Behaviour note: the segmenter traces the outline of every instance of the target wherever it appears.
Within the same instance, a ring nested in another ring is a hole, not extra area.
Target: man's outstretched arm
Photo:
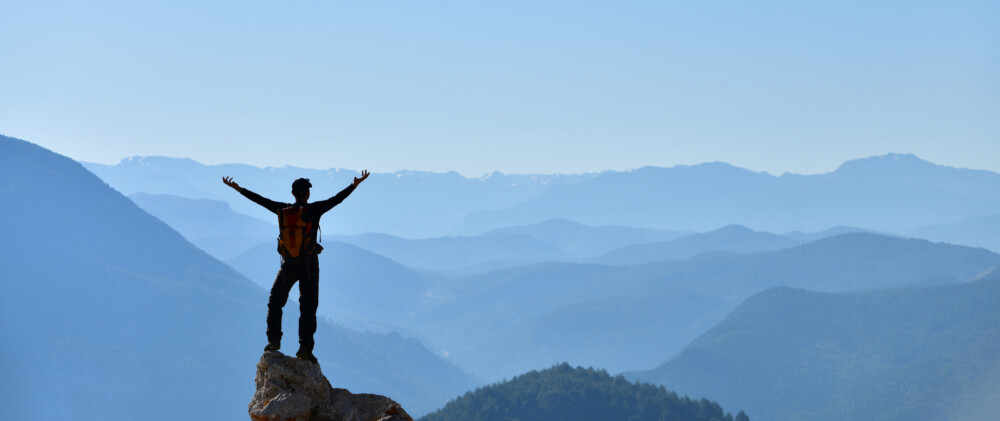
[[[231,177],[223,177],[223,183],[237,191],[245,197],[275,213],[287,206],[287,204],[276,202],[261,196],[245,188],[240,187]]]
[[[365,180],[370,174],[367,170],[363,170],[360,177],[354,177],[353,183],[331,198],[314,203],[318,206],[318,210],[323,213],[329,210],[333,207],[339,204],[351,194],[359,184]]]

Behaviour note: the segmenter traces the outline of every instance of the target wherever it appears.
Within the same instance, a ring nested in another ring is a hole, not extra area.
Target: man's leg
[[[268,301],[267,324],[267,328],[266,332],[269,345],[279,345],[282,338],[282,318],[283,306],[286,304],[289,292],[296,280],[294,271],[290,271],[283,261],[270,292],[270,296]]]
[[[319,274],[318,259],[315,258],[307,264],[306,272],[300,281],[299,287],[300,295],[300,308],[299,333],[300,351],[312,353],[314,342],[313,336],[317,328],[316,315],[318,304],[318,284]]]

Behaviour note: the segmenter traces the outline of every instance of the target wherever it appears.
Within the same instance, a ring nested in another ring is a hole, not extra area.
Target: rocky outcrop
[[[333,388],[322,373],[318,364],[287,356],[279,352],[265,352],[257,366],[255,381],[256,391],[249,405],[249,414],[252,420],[259,421],[413,421],[398,403],[386,397],[372,394],[354,394],[345,389]]]

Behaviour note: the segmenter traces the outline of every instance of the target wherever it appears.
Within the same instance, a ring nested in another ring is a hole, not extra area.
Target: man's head
[[[297,202],[304,202],[308,200],[309,196],[309,190],[312,186],[309,179],[303,178],[299,178],[292,183],[292,193],[295,197]]]

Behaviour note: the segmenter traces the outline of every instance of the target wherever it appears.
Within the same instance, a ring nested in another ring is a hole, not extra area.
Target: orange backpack
[[[316,225],[311,221],[304,220],[305,206],[292,206],[279,210],[278,214],[280,234],[278,241],[278,251],[284,258],[297,258],[304,255],[319,254],[323,248],[316,242]]]

